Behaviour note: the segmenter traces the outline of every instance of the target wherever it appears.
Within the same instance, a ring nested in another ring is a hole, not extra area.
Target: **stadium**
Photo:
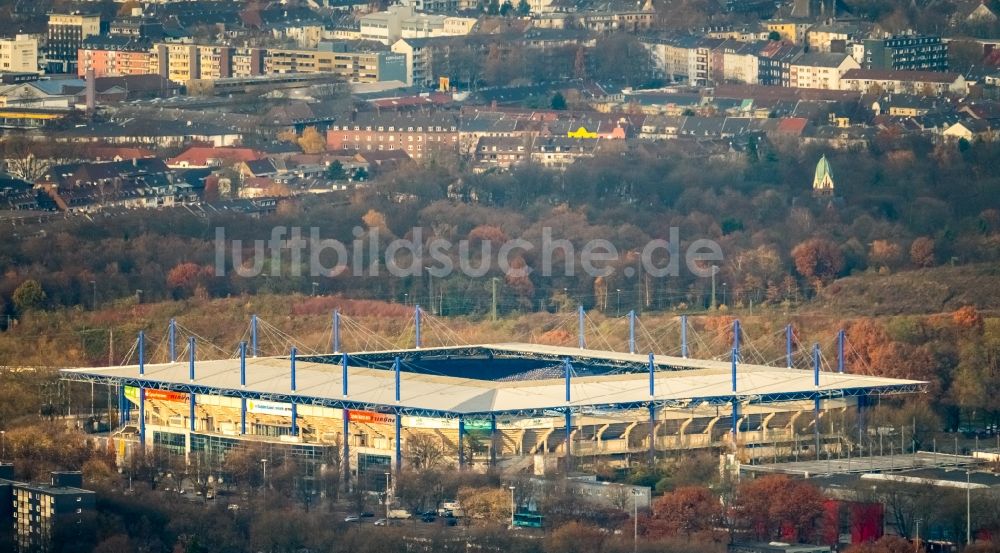
[[[331,353],[302,353],[292,344],[287,355],[258,355],[258,318],[251,319],[249,342],[241,341],[233,358],[205,360],[196,358],[196,337],[189,338],[185,352],[175,353],[177,328],[172,320],[168,332],[166,362],[146,362],[145,339],[141,332],[134,347],[138,363],[121,366],[62,369],[62,379],[108,386],[117,395],[118,427],[112,438],[121,455],[137,446],[218,459],[234,448],[250,443],[277,449],[320,467],[336,460],[346,480],[365,485],[380,481],[386,472],[405,469],[416,443],[434,442],[448,463],[461,469],[543,473],[597,460],[621,466],[674,450],[710,449],[730,451],[739,459],[838,453],[844,447],[846,420],[863,421],[865,408],[877,397],[923,391],[923,382],[844,373],[844,333],[839,333],[837,370],[823,370],[819,347],[799,353],[812,361],[810,368],[794,368],[791,329],[787,326],[787,367],[744,362],[739,324],[736,320],[730,360],[687,358],[687,324],[681,316],[680,356],[635,352],[635,315],[630,313],[627,353],[587,348],[582,308],[579,320],[579,347],[510,343],[421,347],[421,310],[414,311],[414,347],[349,353],[340,351],[340,315],[333,315]]]

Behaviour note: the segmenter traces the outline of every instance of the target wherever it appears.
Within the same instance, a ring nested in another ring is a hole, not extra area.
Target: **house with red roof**
[[[250,148],[229,147],[192,146],[177,156],[167,160],[167,166],[171,168],[209,168],[231,166],[265,157],[262,153]]]

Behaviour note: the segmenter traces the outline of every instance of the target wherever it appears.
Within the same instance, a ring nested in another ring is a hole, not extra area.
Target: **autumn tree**
[[[960,308],[952,314],[952,320],[955,325],[960,328],[974,331],[977,333],[981,333],[984,327],[984,320],[981,313],[973,306],[969,305]]]
[[[996,392],[1000,387],[1000,322],[992,318],[984,327],[981,336],[975,335],[970,339],[962,343],[959,352],[959,361],[951,388],[951,392],[957,403],[967,409],[984,411],[994,416],[1000,415],[1000,396]]]
[[[900,247],[897,243],[887,240],[876,240],[871,243],[869,257],[869,261],[880,269],[892,269],[900,257],[901,253]]]
[[[816,530],[816,526],[823,514],[823,497],[819,490],[809,482],[790,478],[784,475],[768,475],[752,480],[742,482],[737,489],[732,508],[732,516],[736,526],[755,535],[758,540],[783,539],[790,539],[797,541],[811,538]]]
[[[546,553],[599,553],[603,551],[603,546],[607,537],[605,533],[595,526],[574,522],[569,522],[553,530],[545,540],[544,546]]]
[[[503,488],[483,487],[463,487],[458,490],[458,501],[462,508],[467,520],[488,524],[505,522],[510,517],[511,497],[507,490]]]
[[[170,270],[167,275],[166,282],[168,287],[178,292],[182,291],[188,294],[193,293],[211,271],[211,267],[203,267],[195,263],[187,262],[179,264]]]
[[[304,153],[309,154],[316,154],[324,152],[326,148],[326,141],[324,136],[313,126],[309,126],[304,129],[301,137],[299,137],[297,143]]]
[[[23,312],[40,308],[45,304],[47,297],[46,293],[39,282],[33,279],[28,279],[19,285],[15,290],[12,297],[14,305],[18,311]]]
[[[662,496],[653,504],[653,516],[649,523],[648,534],[654,538],[683,535],[689,539],[695,534],[710,531],[719,524],[722,514],[722,506],[715,494],[707,488],[699,486],[684,486]]]
[[[844,260],[843,255],[838,246],[829,240],[813,238],[799,244],[791,252],[796,269],[801,275],[814,282],[823,283],[830,281],[842,271],[844,266]]]
[[[933,239],[928,237],[922,236],[914,240],[911,245],[910,252],[910,259],[912,264],[917,267],[930,267],[934,265],[935,261],[935,243]]]

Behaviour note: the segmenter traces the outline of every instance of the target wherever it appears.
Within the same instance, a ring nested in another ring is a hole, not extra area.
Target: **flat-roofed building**
[[[1,464],[0,472],[0,523],[12,529],[15,547],[19,551],[47,551],[53,548],[53,538],[60,535],[64,538],[70,538],[75,528],[84,523],[87,518],[93,515],[96,505],[96,495],[93,491],[82,489],[82,474],[78,472],[53,472],[49,484],[24,483],[15,479],[13,465]]]
[[[101,20],[99,15],[63,14],[49,14],[45,55],[49,70],[60,72],[76,72],[76,66],[78,59],[78,51],[84,40],[89,37],[101,34]]]
[[[118,36],[94,36],[85,40],[78,51],[77,72],[79,76],[84,76],[88,70],[93,70],[96,77],[151,74],[152,46],[148,40],[134,36],[116,35]]]
[[[35,36],[24,34],[19,34],[12,37],[0,38],[0,73],[39,73],[38,60],[39,56],[38,41]]]
[[[811,53],[801,55],[790,64],[790,86],[794,88],[804,88],[834,90],[841,90],[841,77],[848,71],[852,69],[858,69],[859,65],[852,57],[845,53]]]

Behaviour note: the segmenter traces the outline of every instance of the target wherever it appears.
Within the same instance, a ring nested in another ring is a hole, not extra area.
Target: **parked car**
[[[431,523],[435,521],[436,519],[436,515],[432,514],[425,514],[421,516],[420,520],[423,522],[427,523]]]
[[[374,523],[375,526],[388,526],[388,520],[384,518],[377,519]]]
[[[345,516],[344,522],[348,523],[355,522],[359,522],[361,519],[361,517],[356,515],[350,515],[346,517]]]
[[[375,516],[373,512],[362,512],[360,516],[363,518],[372,518]]]

